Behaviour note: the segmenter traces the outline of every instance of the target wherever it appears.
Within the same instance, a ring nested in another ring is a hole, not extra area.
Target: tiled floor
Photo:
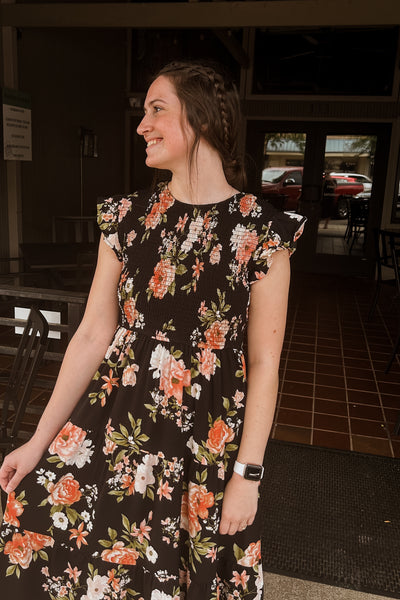
[[[392,434],[400,407],[400,368],[398,355],[388,375],[384,373],[399,326],[397,301],[392,288],[383,290],[378,308],[369,323],[367,318],[374,286],[365,279],[346,278],[324,275],[304,275],[296,274],[293,279],[287,328],[281,364],[281,380],[277,411],[272,436],[277,439],[396,457],[400,457],[400,437]]]
[[[367,323],[367,316],[375,285],[365,279],[347,278],[325,275],[303,275],[295,272],[292,283],[286,336],[282,355],[280,391],[272,437],[283,440],[396,457],[400,457],[400,436],[394,436],[392,432],[400,409],[400,355],[395,360],[389,375],[384,372],[399,325],[398,300],[394,299],[394,289],[383,290],[378,308],[372,320]],[[49,390],[36,386],[23,424],[22,433],[26,437],[32,432],[49,396]],[[59,367],[55,362],[47,362],[42,365],[40,377],[52,383]],[[8,357],[0,357],[0,375],[6,373],[12,359]]]

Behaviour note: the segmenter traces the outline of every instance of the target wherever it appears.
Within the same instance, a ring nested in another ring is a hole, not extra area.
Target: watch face
[[[263,467],[259,465],[255,465],[247,464],[246,467],[244,476],[246,480],[247,479],[251,480],[258,481],[262,478],[263,472]]]

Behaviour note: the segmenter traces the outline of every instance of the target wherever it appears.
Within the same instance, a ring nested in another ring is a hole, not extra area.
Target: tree
[[[306,142],[306,134],[300,133],[266,133],[264,141],[264,153],[265,157],[268,153],[268,150],[279,150],[285,143],[289,141],[293,142],[296,146],[298,152],[304,153]]]
[[[366,136],[360,136],[354,139],[354,140],[351,144],[351,150],[360,156],[362,154],[368,154],[371,158],[374,157],[376,150],[376,145],[377,137],[373,135],[368,135]]]

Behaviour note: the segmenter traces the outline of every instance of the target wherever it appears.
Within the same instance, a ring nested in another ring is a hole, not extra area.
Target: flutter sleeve
[[[132,202],[129,198],[122,196],[116,196],[102,200],[97,206],[97,223],[104,237],[104,240],[115,253],[119,261],[123,261],[124,236],[125,229],[124,224],[124,220],[132,208]]]
[[[273,211],[268,214],[269,210],[268,208],[262,216],[262,224],[260,228],[257,223],[258,236],[257,245],[253,252],[249,265],[249,283],[253,283],[266,275],[272,263],[275,252],[281,250],[288,250],[290,255],[295,251],[297,241],[303,232],[305,223],[307,218],[295,213]]]

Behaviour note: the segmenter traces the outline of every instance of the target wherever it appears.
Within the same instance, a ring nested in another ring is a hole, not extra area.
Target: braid
[[[223,79],[214,72],[210,73],[210,79],[214,87],[216,97],[218,101],[219,105],[222,127],[223,133],[223,137],[224,145],[227,151],[230,152],[230,130],[229,125],[228,114],[226,104],[226,94],[225,85]]]

